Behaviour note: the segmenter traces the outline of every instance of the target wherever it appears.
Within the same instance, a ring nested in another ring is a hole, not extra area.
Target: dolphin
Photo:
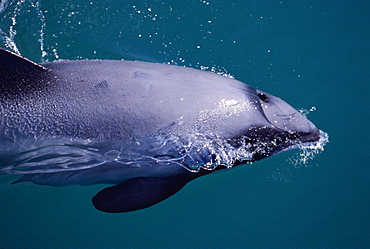
[[[93,205],[99,210],[112,213],[127,212],[146,208],[164,200],[177,192],[186,184],[197,177],[245,163],[250,163],[306,144],[318,142],[321,132],[303,115],[281,99],[252,87],[231,77],[226,77],[210,72],[172,65],[139,61],[113,60],[60,60],[38,64],[5,49],[0,49],[0,174],[20,174],[20,178],[12,183],[31,182],[37,184],[55,186],[105,184],[111,185],[98,192],[92,199]]]

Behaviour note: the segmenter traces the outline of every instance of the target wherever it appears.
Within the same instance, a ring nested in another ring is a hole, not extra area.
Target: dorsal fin
[[[1,71],[6,70],[11,71],[14,73],[18,72],[31,71],[46,71],[49,70],[45,68],[38,64],[31,61],[26,58],[19,55],[10,51],[0,48],[0,69]]]
[[[51,70],[44,67],[25,58],[10,51],[0,48],[0,95],[4,96],[8,96],[16,95],[20,93],[30,93],[39,90],[43,88],[50,83],[48,80],[49,73]]]

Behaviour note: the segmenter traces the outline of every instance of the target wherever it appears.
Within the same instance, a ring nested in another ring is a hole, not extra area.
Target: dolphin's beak
[[[299,135],[299,140],[303,143],[315,142],[319,141],[320,137],[320,133],[318,129],[315,129],[308,133],[298,133]]]

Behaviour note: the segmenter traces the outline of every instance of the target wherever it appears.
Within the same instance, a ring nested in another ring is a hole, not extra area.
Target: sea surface
[[[370,248],[370,188],[369,137],[370,115],[369,111],[370,73],[370,2],[342,0],[242,0],[236,1],[214,0],[143,0],[137,1],[97,0],[0,0],[0,46],[14,51],[38,63],[63,59],[117,59],[140,60],[181,65],[232,76],[256,88],[280,97],[296,108],[308,113],[308,118],[320,129],[328,133],[329,141],[322,151],[306,162],[298,149],[268,158],[251,165],[244,165],[200,178],[190,183],[176,195],[148,209],[122,214],[109,214],[98,211],[91,205],[91,199],[103,186],[83,186],[54,187],[26,184],[8,185],[17,176],[0,176],[0,248]]]

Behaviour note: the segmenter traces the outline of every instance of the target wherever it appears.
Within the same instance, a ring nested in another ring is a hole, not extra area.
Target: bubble
[[[308,166],[309,161],[313,160],[316,156],[324,151],[324,148],[329,141],[329,134],[320,130],[320,137],[319,141],[315,142],[312,142],[298,145],[299,151],[297,155],[292,157],[288,159],[289,162],[294,165],[295,168],[306,167]]]

